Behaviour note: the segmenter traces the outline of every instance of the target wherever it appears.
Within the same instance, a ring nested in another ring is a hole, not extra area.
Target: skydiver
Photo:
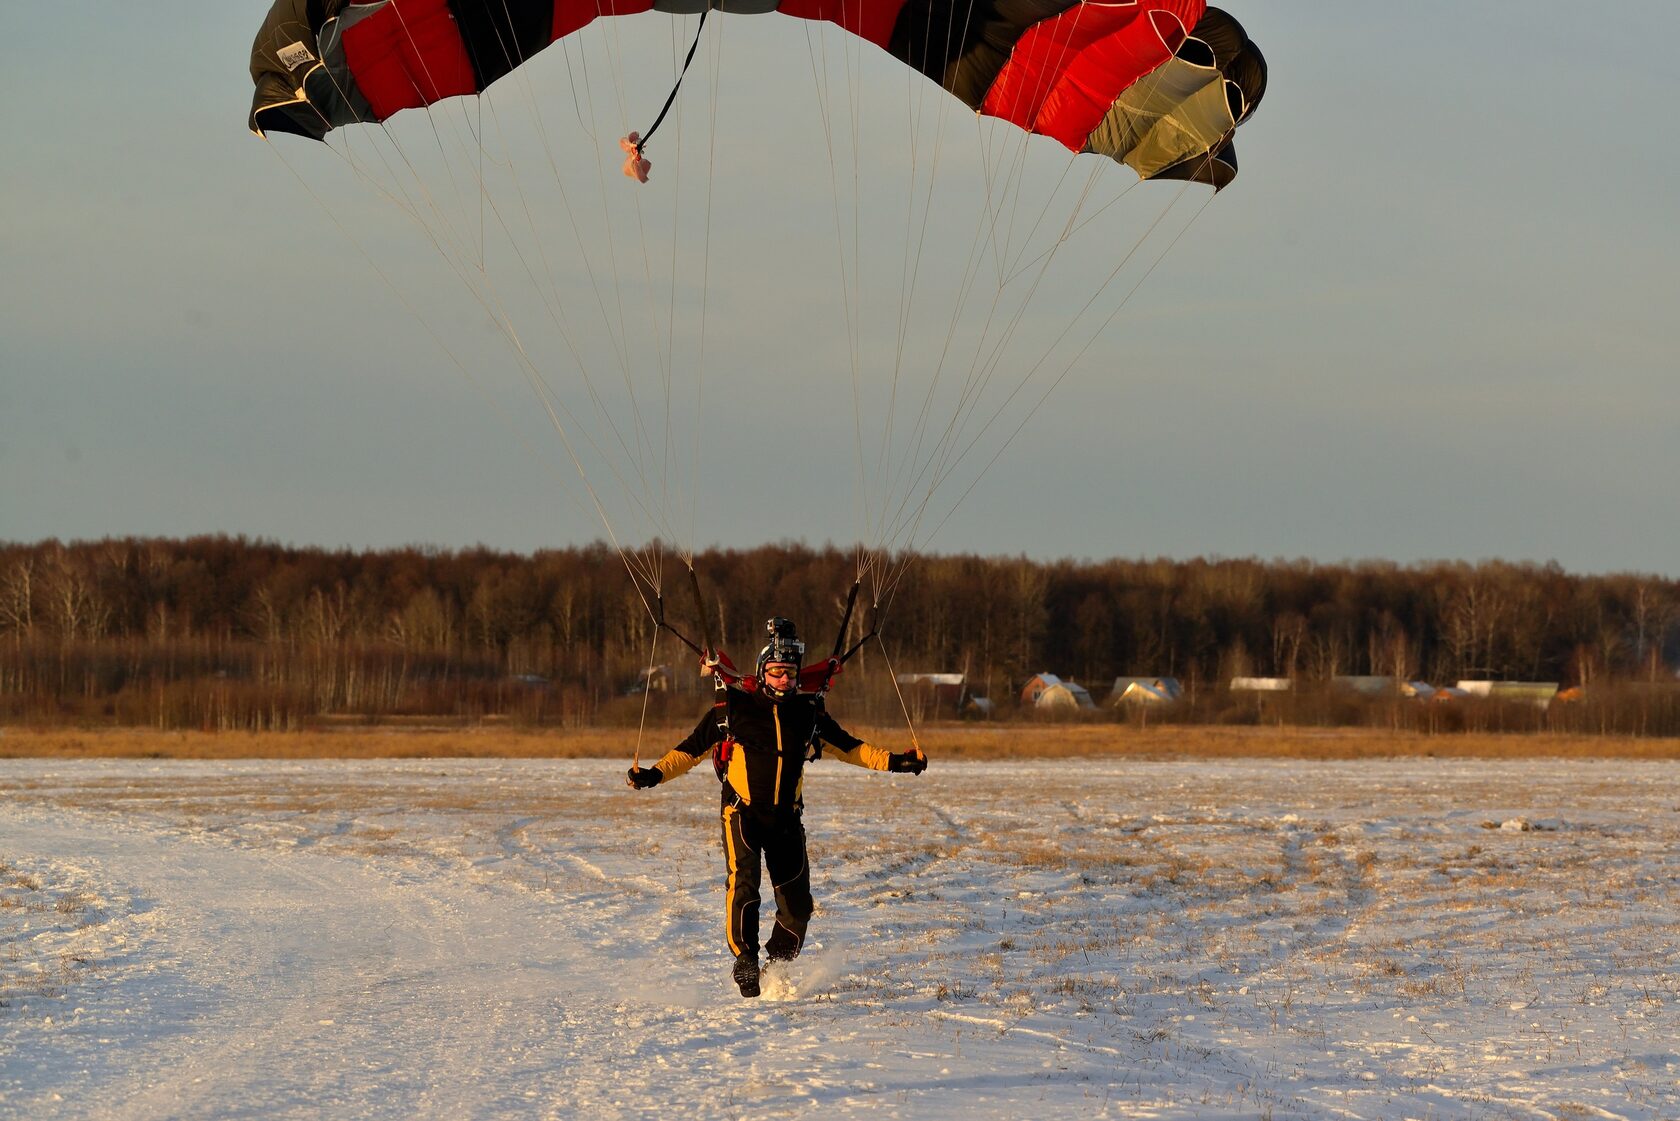
[[[769,640],[758,655],[755,678],[727,686],[723,699],[702,717],[692,733],[650,767],[632,766],[627,773],[628,785],[645,790],[682,775],[715,749],[722,789],[722,831],[727,870],[725,936],[734,960],[732,975],[743,998],[760,995],[759,924],[761,866],[768,869],[776,902],[775,928],[764,945],[767,962],[790,961],[799,955],[814,906],[802,819],[802,774],[807,759],[828,755],[871,770],[920,775],[928,766],[921,752],[891,753],[852,736],[827,713],[821,697],[798,692],[804,648],[791,621],[775,617],[766,624]]]

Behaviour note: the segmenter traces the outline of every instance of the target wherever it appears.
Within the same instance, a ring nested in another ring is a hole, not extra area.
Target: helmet
[[[768,642],[759,653],[756,667],[760,688],[774,696],[780,697],[795,691],[797,687],[784,690],[771,689],[764,683],[764,672],[767,665],[774,663],[801,667],[805,646],[798,637],[795,625],[788,619],[776,617],[766,621],[765,628]]]

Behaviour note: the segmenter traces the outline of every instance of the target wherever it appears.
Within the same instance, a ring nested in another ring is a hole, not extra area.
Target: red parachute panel
[[[448,97],[477,92],[476,77],[446,0],[393,0],[385,8],[348,28],[343,35],[344,55],[356,83],[372,107],[376,119],[383,120],[402,109],[427,105]]]
[[[986,96],[983,112],[1056,139],[1072,151],[1079,151],[1123,91],[1171,58],[1205,10],[1205,0],[1152,0],[1138,5],[1114,8],[1083,4],[1035,25],[1023,35]]]

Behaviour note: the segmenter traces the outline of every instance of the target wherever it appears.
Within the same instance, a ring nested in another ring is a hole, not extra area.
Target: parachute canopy
[[[1266,62],[1234,18],[1200,0],[1136,0],[1114,4],[1069,0],[710,0],[711,9],[750,15],[772,12],[836,24],[918,70],[978,112],[1055,139],[1072,151],[1100,153],[1131,166],[1141,177],[1192,180],[1223,188],[1237,173],[1230,135],[1253,111],[1265,90]],[[276,0],[252,45],[251,70],[256,87],[249,123],[256,133],[289,132],[321,140],[334,127],[385,120],[399,111],[482,91],[547,46],[606,15],[701,13],[708,0],[349,0]]]

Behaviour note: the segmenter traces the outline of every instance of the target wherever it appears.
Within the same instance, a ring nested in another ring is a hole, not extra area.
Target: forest
[[[1023,681],[1041,671],[1086,684],[1100,708],[1083,719],[1372,725],[1442,731],[1491,728],[1680,735],[1680,582],[1651,574],[1575,575],[1552,565],[1501,562],[1351,563],[1247,559],[1034,560],[1023,556],[917,556],[893,594],[877,604],[868,578],[845,640],[855,644],[876,628],[836,686],[854,716],[885,720],[913,705],[917,717],[948,716],[892,687],[898,673],[965,673],[969,694],[993,698],[990,719],[1034,719],[1014,701]],[[283,729],[330,721],[503,721],[540,726],[693,719],[710,698],[689,651],[653,626],[649,590],[633,582],[619,553],[603,544],[522,554],[483,548],[325,549],[225,536],[0,543],[0,723]],[[663,558],[665,614],[693,638],[709,631],[738,664],[750,664],[769,615],[795,619],[815,658],[828,653],[859,566],[852,550],[785,542],[738,550],[709,549],[694,557],[706,619],[680,559]],[[1353,698],[1329,686],[1338,675],[1382,675],[1447,685],[1462,679],[1556,681],[1577,699],[1541,710]],[[1118,675],[1175,676],[1186,690],[1180,702],[1151,715],[1101,706]],[[1230,693],[1231,677],[1289,677],[1299,688],[1262,701]],[[650,666],[670,667],[668,690],[645,690]]]

